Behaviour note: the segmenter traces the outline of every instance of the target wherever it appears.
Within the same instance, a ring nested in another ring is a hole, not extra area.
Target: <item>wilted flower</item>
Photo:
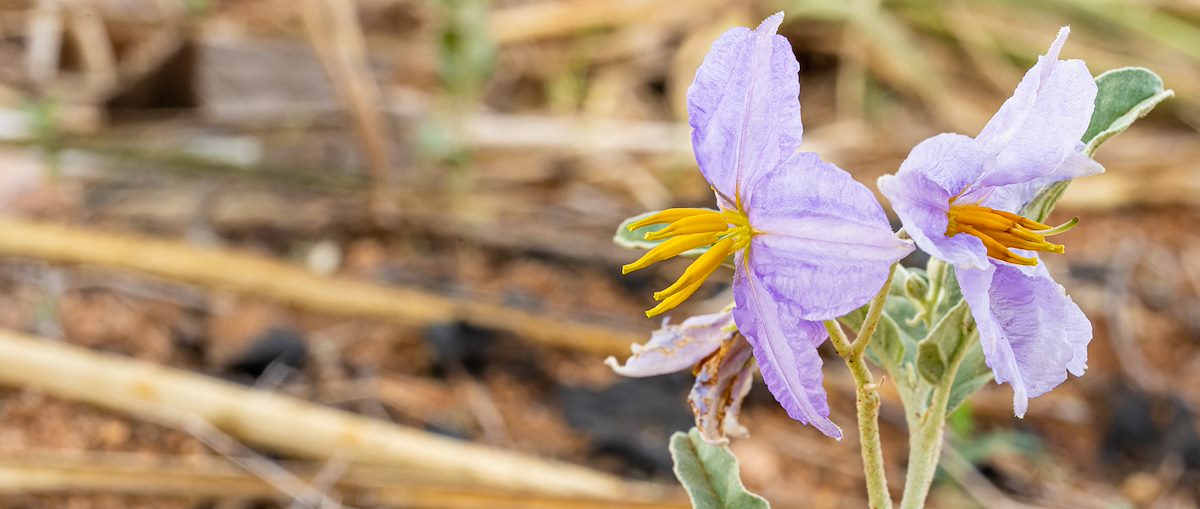
[[[646,313],[650,317],[672,309],[693,294],[713,271],[732,254],[735,266],[733,319],[751,345],[767,386],[793,419],[812,424],[829,436],[840,437],[841,432],[828,418],[829,409],[821,382],[821,360],[815,348],[828,337],[820,321],[836,318],[866,303],[886,281],[890,265],[911,251],[911,244],[896,238],[872,193],[840,169],[811,153],[797,153],[802,134],[799,102],[798,65],[787,40],[775,33],[783,17],[782,12],[765,20],[756,30],[737,28],[726,32],[711,48],[687,93],[694,151],[702,173],[714,191],[719,209],[669,209],[628,225],[632,229],[654,224],[671,223],[664,229],[646,236],[650,240],[667,240],[624,269],[627,273],[698,247],[711,246],[675,283],[653,296],[661,303]]]
[[[1077,220],[1055,228],[1016,215],[1047,184],[1102,172],[1103,168],[1084,153],[1081,140],[1092,115],[1097,88],[1083,61],[1057,59],[1070,28],[1063,27],[1050,49],[1026,74],[1014,92],[976,138],[951,133],[934,136],[914,148],[895,176],[881,177],[879,187],[892,204],[908,232],[921,249],[952,264],[979,329],[982,348],[998,382],[1011,384],[1014,390],[1014,410],[1019,417],[1025,413],[1029,397],[1039,396],[1066,380],[1066,370],[1080,377],[1086,366],[1086,348],[1093,334],[1087,319],[1040,263],[1037,252],[1064,253],[1064,247],[1047,241],[1046,237],[1069,229]]]
[[[747,432],[738,421],[742,401],[749,391],[753,378],[753,362],[749,345],[737,332],[730,307],[719,313],[691,317],[680,324],[671,324],[665,318],[660,329],[654,332],[646,345],[632,345],[633,355],[622,365],[612,356],[604,361],[619,374],[634,377],[654,376],[693,368],[696,380],[688,399],[696,419],[696,426],[705,440],[717,444],[727,442],[727,437],[743,437]]]

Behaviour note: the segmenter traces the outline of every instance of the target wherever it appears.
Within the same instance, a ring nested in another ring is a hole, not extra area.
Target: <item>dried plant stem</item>
[[[0,458],[0,494],[69,494],[92,493],[142,495],[162,495],[196,497],[225,502],[277,497],[277,490],[262,479],[246,473],[218,458],[156,456],[150,457],[127,453],[81,453],[40,450],[6,454]],[[629,508],[646,509],[684,509],[686,502],[637,502],[601,500],[518,492],[500,489],[452,485],[425,480],[404,469],[350,466],[336,482],[332,491],[354,501],[368,501],[375,506],[411,509],[505,509],[528,508],[591,509]],[[283,466],[316,484],[321,474],[316,464],[305,462],[287,462]]]
[[[333,84],[341,101],[354,118],[354,125],[365,155],[372,181],[371,208],[377,220],[389,222],[394,214],[394,205],[388,202],[388,193],[392,185],[393,157],[389,124],[380,106],[384,101],[370,65],[364,34],[358,18],[356,3],[351,0],[306,0],[301,10],[312,44]]]
[[[135,236],[94,232],[9,218],[0,218],[0,255],[33,257],[53,263],[88,264],[128,269],[174,280],[241,294],[258,296],[325,313],[369,317],[407,325],[423,326],[431,323],[460,320],[482,327],[506,331],[530,341],[605,355],[625,354],[636,336],[600,326],[552,318],[540,314],[469,298],[454,299],[409,288],[386,287],[344,278],[318,276],[300,267],[234,251],[193,247],[184,244]]]
[[[884,285],[870,303],[865,319],[855,340],[851,343],[840,325],[835,321],[826,321],[825,326],[837,351],[849,368],[855,381],[857,418],[870,509],[891,509],[893,505],[887,484],[885,467],[879,430],[879,412],[881,403],[877,385],[865,361],[865,351],[881,317],[890,290],[892,278],[896,270],[893,264]]]
[[[251,444],[300,457],[321,458],[342,457],[357,464],[416,468],[433,480],[552,495],[603,499],[658,500],[663,494],[658,486],[628,481],[587,468],[451,439],[272,393],[258,391],[207,377],[142,361],[95,352],[49,340],[0,330],[0,383],[40,391],[53,396],[81,401],[174,426],[191,427],[199,420]]]

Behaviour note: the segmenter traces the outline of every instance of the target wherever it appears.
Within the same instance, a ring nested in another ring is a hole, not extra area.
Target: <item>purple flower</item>
[[[1082,60],[1057,60],[1070,28],[1063,27],[1050,49],[1026,74],[1014,92],[976,138],[947,133],[928,139],[915,147],[896,174],[879,179],[880,189],[892,204],[908,232],[921,249],[952,264],[979,329],[982,348],[998,382],[1013,385],[1015,414],[1021,417],[1026,412],[1029,397],[1039,396],[1066,380],[1066,370],[1080,377],[1086,366],[1086,348],[1092,336],[1091,324],[1040,263],[1037,252],[1064,253],[1064,247],[1047,241],[1046,237],[1067,230],[1075,220],[1057,229],[1016,215],[1046,184],[1103,172],[1103,168],[1083,153],[1081,138],[1092,116],[1097,86]]]
[[[648,317],[660,314],[684,302],[723,261],[734,255],[734,321],[751,346],[767,386],[792,418],[815,426],[829,436],[840,437],[840,429],[828,419],[829,410],[822,385],[821,360],[815,348],[828,337],[820,321],[836,318],[866,303],[885,283],[890,265],[913,250],[911,244],[896,237],[873,194],[840,169],[811,153],[797,153],[802,134],[799,102],[798,65],[787,40],[775,33],[783,17],[782,12],[765,20],[756,30],[735,27],[713,44],[687,93],[694,151],[702,173],[715,192],[719,209],[669,209],[631,224],[630,229],[670,222],[670,226],[646,236],[647,240],[669,239],[623,269],[627,273],[698,247],[711,246],[674,284],[653,296],[661,303],[647,312]]]
[[[646,345],[632,345],[633,355],[621,366],[613,356],[604,360],[614,371],[625,376],[640,377],[659,375],[695,367],[696,380],[688,399],[696,419],[696,425],[705,441],[716,444],[726,444],[729,437],[743,437],[748,434],[738,421],[742,401],[749,391],[753,378],[753,363],[750,346],[738,333],[734,324],[731,307],[719,313],[692,317],[677,325],[672,325],[665,318],[661,328],[653,333]]]

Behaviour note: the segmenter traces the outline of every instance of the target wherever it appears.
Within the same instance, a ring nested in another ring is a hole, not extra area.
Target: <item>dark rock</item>
[[[598,457],[615,457],[630,469],[629,474],[665,478],[671,475],[672,462],[667,447],[668,438],[673,431],[685,431],[693,425],[693,418],[686,402],[686,397],[692,383],[692,377],[685,373],[642,379],[623,379],[610,387],[600,391],[569,387],[560,389],[559,398],[568,424],[591,437],[591,455]]]
[[[1182,461],[1185,468],[1195,474],[1200,473],[1200,434],[1197,430],[1196,413],[1189,405],[1175,394],[1152,394],[1127,386],[1121,386],[1107,395],[1112,407],[1112,414],[1102,445],[1105,457],[1117,468],[1124,471],[1154,469],[1167,457],[1175,457]]]
[[[434,355],[438,374],[444,376],[447,370],[461,368],[472,374],[479,374],[487,367],[497,339],[493,331],[459,322],[431,325],[424,330],[424,336]]]
[[[274,363],[294,369],[302,369],[307,363],[309,351],[301,333],[289,328],[272,327],[257,336],[246,350],[234,358],[227,368],[230,373],[238,375],[244,375],[257,379]]]
[[[1112,273],[1112,269],[1109,265],[1089,263],[1070,263],[1068,266],[1068,273],[1071,279],[1101,285],[1106,284]]]

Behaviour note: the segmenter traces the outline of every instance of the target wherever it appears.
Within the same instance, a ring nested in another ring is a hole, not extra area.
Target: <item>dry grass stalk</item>
[[[34,451],[0,458],[0,493],[16,494],[79,493],[83,492],[140,495],[155,495],[197,497],[225,500],[258,499],[277,496],[275,490],[267,484],[221,460],[198,458],[149,457],[119,453],[67,453],[47,451]],[[573,509],[616,508],[673,509],[687,506],[677,503],[615,502],[513,492],[502,490],[448,486],[413,478],[409,471],[366,467],[350,467],[335,484],[336,491],[350,500],[370,501],[379,506],[416,509],[553,508]],[[319,465],[290,463],[283,465],[315,483],[320,475]]]
[[[86,72],[89,86],[98,90],[106,90],[116,85],[118,80],[117,59],[100,11],[86,4],[72,5],[69,11],[70,35],[79,49],[83,66]]]
[[[665,494],[660,486],[632,482],[586,468],[451,439],[268,392],[258,391],[185,371],[118,356],[105,354],[13,332],[0,331],[0,383],[42,392],[65,399],[76,400],[176,426],[190,426],[198,419],[251,444],[301,457],[320,458],[342,457],[357,464],[413,468],[429,478],[446,482],[549,495],[614,500],[658,500]]]
[[[568,1],[533,2],[493,11],[490,17],[490,29],[493,40],[499,45],[535,39],[576,35],[589,29],[610,26],[643,23],[649,20],[667,17],[687,17],[689,9],[679,9],[675,4],[650,0],[572,0]],[[694,10],[704,6],[689,6]],[[713,4],[712,0],[702,3]]]
[[[370,65],[366,45],[355,2],[351,0],[306,0],[301,7],[303,18],[313,45],[342,102],[354,117],[354,124],[368,162],[368,169],[374,184],[370,207],[377,219],[388,223],[394,214],[386,195],[392,184],[391,174],[394,160],[389,126],[381,108],[382,96]]]
[[[427,324],[459,320],[482,327],[506,331],[518,337],[546,345],[602,354],[625,354],[635,336],[606,327],[548,317],[537,313],[465,298],[451,298],[408,288],[385,287],[345,278],[318,276],[302,268],[256,256],[225,250],[198,248],[178,243],[128,235],[100,233],[9,218],[0,220],[0,255],[32,257],[55,263],[99,265],[133,270],[169,279],[240,294],[258,296],[325,313],[373,318],[408,325],[422,326]]]
[[[26,58],[27,72],[30,79],[33,83],[42,84],[53,80],[58,72],[59,62],[63,39],[63,30],[62,9],[57,0],[39,0],[29,20]]]

